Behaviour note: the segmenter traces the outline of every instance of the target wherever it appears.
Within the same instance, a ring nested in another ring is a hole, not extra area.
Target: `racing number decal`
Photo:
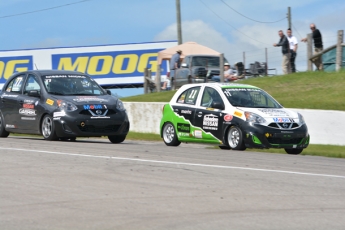
[[[198,90],[192,90],[192,91],[189,96],[190,99],[194,99],[195,95],[197,94]]]

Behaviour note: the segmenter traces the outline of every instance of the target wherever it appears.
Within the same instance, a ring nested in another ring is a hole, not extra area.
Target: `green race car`
[[[177,91],[168,104],[164,105],[162,118],[160,124],[160,128],[161,136],[167,146],[178,146],[182,142],[194,142],[218,144],[221,149],[245,150],[247,148],[284,148],[288,154],[299,154],[308,146],[310,137],[307,126],[302,115],[293,111],[284,108],[271,96],[263,90],[257,87],[243,84],[225,83],[203,83],[184,85]]]

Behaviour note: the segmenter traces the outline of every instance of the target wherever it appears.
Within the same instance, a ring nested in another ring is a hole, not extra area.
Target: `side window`
[[[23,83],[24,79],[24,75],[20,75],[13,79],[12,80],[7,86],[6,89],[7,92],[18,93],[22,92],[21,91],[21,90]]]
[[[179,103],[195,105],[196,101],[200,91],[200,87],[193,87],[183,92],[179,97],[177,101],[177,103]]]
[[[189,67],[190,65],[190,58],[192,57],[185,57],[182,63],[186,63]]]
[[[208,107],[212,108],[212,106],[214,102],[221,103],[223,105],[224,105],[223,101],[220,95],[217,90],[214,89],[209,87],[206,87],[203,94],[201,102],[201,106],[204,107]]]
[[[28,77],[27,81],[25,85],[24,92],[25,95],[27,95],[29,91],[36,90],[40,93],[41,88],[35,76],[30,74]]]

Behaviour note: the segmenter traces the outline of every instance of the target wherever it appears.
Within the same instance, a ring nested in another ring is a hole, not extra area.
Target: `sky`
[[[0,0],[0,50],[6,50],[59,47],[101,45],[108,44],[121,44],[166,41],[177,40],[176,11],[176,0],[60,0]],[[267,48],[268,60],[268,68],[276,68],[278,74],[282,73],[281,66],[282,56],[280,47],[273,47],[273,43],[279,42],[278,30],[286,31],[288,27],[287,15],[288,7],[291,7],[293,35],[297,37],[299,44],[296,61],[296,67],[298,71],[307,71],[307,45],[299,41],[311,32],[309,27],[310,23],[315,23],[317,28],[321,31],[325,48],[337,43],[337,30],[344,30],[345,12],[345,0],[292,0],[288,1],[276,0],[243,0],[239,1],[227,0],[180,0],[182,29],[182,42],[193,41],[211,48],[224,54],[231,65],[239,61],[243,61],[243,55],[245,51],[246,67],[255,61],[265,62],[265,48]],[[115,92],[121,96],[126,96],[143,93],[143,89],[119,89]]]

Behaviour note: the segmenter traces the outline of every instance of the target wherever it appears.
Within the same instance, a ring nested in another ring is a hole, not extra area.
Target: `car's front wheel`
[[[300,154],[303,150],[304,149],[289,149],[285,148],[285,152],[289,154],[296,155]]]
[[[3,118],[2,117],[1,112],[0,115],[0,137],[5,138],[3,137],[8,137],[9,135],[9,131],[8,133],[5,129],[5,123]]]
[[[113,143],[121,143],[125,140],[126,136],[127,135],[120,135],[122,136],[114,135],[112,136],[108,136],[108,139]]]
[[[168,122],[164,124],[163,129],[163,133],[162,131],[163,136],[163,140],[166,145],[169,146],[178,146],[182,143],[178,140],[175,130],[175,129],[172,123]]]
[[[236,150],[240,150],[242,151],[246,149],[243,139],[243,137],[242,132],[240,128],[236,126],[232,126],[229,130],[227,135],[227,139],[228,145],[229,145],[231,149]]]
[[[59,139],[56,134],[55,131],[55,127],[53,119],[49,114],[45,115],[42,121],[41,126],[41,131],[44,138],[46,140],[54,141]]]

